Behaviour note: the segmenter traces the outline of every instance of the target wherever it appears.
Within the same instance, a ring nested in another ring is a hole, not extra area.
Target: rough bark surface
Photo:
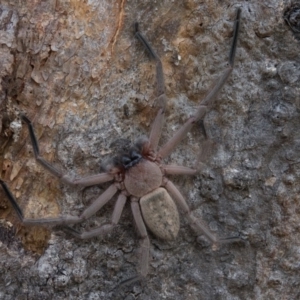
[[[299,3],[281,0],[253,1],[219,1],[215,0],[155,1],[122,0],[118,1],[83,1],[79,0],[29,1],[2,0],[0,7],[0,155],[1,177],[11,189],[27,216],[34,217],[56,216],[61,213],[78,213],[105,189],[106,185],[82,189],[68,187],[46,172],[35,162],[26,126],[20,122],[19,113],[25,113],[33,121],[43,156],[68,174],[81,176],[99,172],[100,163],[125,144],[148,132],[157,110],[155,104],[155,66],[134,36],[133,24],[136,20],[163,62],[168,100],[166,122],[161,143],[170,138],[178,127],[190,116],[213,82],[226,68],[236,8],[242,7],[242,20],[234,71],[205,119],[207,135],[215,144],[213,153],[206,162],[208,166],[196,176],[173,178],[176,184],[184,195],[195,215],[200,216],[221,236],[230,236],[239,233],[247,240],[245,244],[224,245],[214,252],[202,237],[196,237],[183,216],[178,238],[173,242],[161,241],[152,236],[150,273],[145,284],[136,283],[116,288],[120,282],[135,275],[138,261],[138,240],[129,205],[125,207],[119,226],[110,236],[82,241],[69,236],[62,231],[36,227],[26,228],[21,225],[0,187],[0,299],[183,299],[300,299],[300,293],[300,190],[300,104]],[[192,167],[197,160],[204,138],[202,128],[196,127],[166,161]],[[111,217],[115,197],[92,219],[75,228],[82,230],[104,223]]]

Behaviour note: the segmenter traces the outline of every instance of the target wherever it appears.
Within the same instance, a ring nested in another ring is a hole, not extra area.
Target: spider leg
[[[103,183],[109,181],[113,180],[113,176],[111,174],[107,173],[102,173],[82,178],[74,179],[64,174],[56,168],[54,167],[40,155],[40,153],[38,143],[36,136],[34,132],[33,126],[31,122],[26,116],[22,115],[22,119],[28,126],[28,128],[29,132],[36,161],[52,174],[57,177],[65,183],[72,185],[76,185],[89,186]]]
[[[165,174],[170,175],[194,175],[198,173],[205,165],[202,161],[206,161],[211,152],[212,146],[213,146],[213,142],[212,141],[208,139],[202,144],[201,150],[198,156],[198,158],[194,168],[184,167],[186,166],[170,165],[164,165],[163,167]]]
[[[165,93],[164,77],[162,63],[159,57],[153,49],[145,37],[140,33],[138,26],[138,22],[135,25],[135,35],[141,42],[149,53],[150,57],[156,61],[156,70],[157,92],[157,98],[158,104],[160,108],[154,121],[152,125],[150,134],[149,138],[149,142],[151,150],[156,151],[159,141],[164,121],[166,101],[167,99]]]
[[[194,116],[188,119],[186,122],[174,135],[158,152],[158,156],[163,159],[171,153],[176,146],[177,146],[190,130],[194,124],[203,119],[205,115],[207,110],[213,105],[214,101],[220,90],[221,90],[232,71],[234,66],[234,60],[236,51],[240,20],[241,12],[240,7],[237,11],[237,13],[234,28],[233,40],[229,56],[229,66],[225,70],[222,75],[218,78],[210,92],[206,96],[201,102]]]
[[[204,223],[201,219],[194,217],[190,210],[190,209],[184,198],[180,192],[172,182],[168,180],[166,184],[165,183],[165,187],[169,193],[180,209],[187,218],[193,230],[198,234],[203,234],[212,242],[213,246],[217,245],[221,243],[225,243],[238,242],[242,240],[238,237],[232,237],[220,238],[210,231],[209,229]]]
[[[42,219],[35,219],[25,218],[22,210],[18,204],[15,198],[4,181],[0,180],[0,184],[2,187],[9,201],[13,207],[20,221],[25,225],[33,225],[37,224],[46,225],[70,224],[75,224],[73,223],[81,222],[80,221],[79,217],[75,216],[68,215],[62,216],[56,218]]]
[[[4,181],[0,180],[0,184],[2,187],[9,201],[13,207],[16,212],[19,219],[24,225],[36,225],[53,226],[60,225],[75,224],[81,222],[95,214],[99,210],[112,198],[117,191],[117,187],[113,184],[108,187],[91,205],[86,208],[80,216],[64,215],[54,218],[43,218],[37,219],[25,218],[22,210],[18,204],[15,198],[9,189]]]
[[[159,57],[153,49],[147,39],[143,36],[139,30],[138,23],[135,23],[135,35],[141,42],[149,53],[150,57],[156,61],[156,70],[157,90],[157,95],[158,97],[165,94],[164,77],[162,65],[161,61]],[[162,101],[162,103],[159,103],[162,108],[164,108],[166,103],[164,102],[166,101]]]
[[[122,194],[120,194],[116,202],[110,223],[106,224],[104,224],[91,230],[82,232],[81,233],[77,231],[70,227],[64,227],[64,230],[70,233],[76,237],[81,239],[85,239],[90,238],[96,236],[103,236],[111,232],[118,223],[125,204],[126,202],[126,196]]]
[[[142,239],[140,248],[141,250],[140,264],[139,268],[140,268],[139,272],[142,277],[144,277],[148,274],[149,262],[149,257],[150,241],[148,236],[146,227],[144,222],[142,216],[139,204],[136,200],[138,200],[134,198],[131,198],[131,207],[135,222]]]

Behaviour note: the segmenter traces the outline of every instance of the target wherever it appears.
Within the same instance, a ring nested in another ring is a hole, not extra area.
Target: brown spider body
[[[135,165],[127,170],[126,169],[124,183],[127,192],[131,195],[139,198],[147,194],[162,185],[162,171],[156,163],[143,158],[140,162]]]
[[[131,208],[136,226],[141,238],[141,254],[139,272],[140,276],[146,276],[148,272],[150,242],[147,231],[146,226],[158,237],[165,240],[172,240],[177,236],[179,229],[179,216],[177,207],[187,219],[192,227],[198,235],[203,234],[210,240],[213,245],[225,242],[241,241],[239,237],[219,239],[201,220],[193,215],[185,199],[178,189],[165,175],[193,175],[198,171],[184,166],[170,165],[161,165],[160,162],[169,155],[187,134],[194,124],[203,119],[207,110],[211,107],[218,93],[222,88],[233,69],[241,10],[238,8],[233,35],[233,40],[229,57],[229,64],[207,95],[200,103],[194,115],[187,120],[175,133],[171,139],[160,148],[158,148],[159,141],[162,130],[167,99],[165,95],[162,64],[159,57],[153,50],[146,38],[140,33],[136,23],[136,36],[142,43],[156,63],[157,97],[160,107],[153,123],[148,139],[142,138],[127,152],[111,159],[103,166],[104,172],[81,178],[72,178],[64,174],[41,156],[32,123],[26,116],[22,115],[22,120],[27,124],[36,161],[51,173],[63,182],[72,185],[90,186],[111,181],[111,185],[78,216],[70,214],[64,214],[55,218],[29,219],[25,217],[15,198],[4,181],[0,179],[0,183],[23,225],[41,225],[48,226],[63,225],[68,232],[79,238],[84,239],[96,236],[103,236],[111,232],[118,223],[127,200],[131,201]],[[68,226],[82,222],[91,217],[119,192],[111,219],[109,223],[84,232],[79,232]]]
[[[135,150],[115,158],[115,161],[121,162],[125,159],[126,163],[129,167],[124,166],[124,181],[123,181],[125,193],[131,197],[135,197],[140,206],[144,222],[154,235],[164,240],[174,240],[178,233],[180,224],[178,211],[174,202],[166,190],[162,186],[164,181],[163,170],[156,161],[149,160],[150,155],[147,150],[142,154]],[[132,158],[131,152],[135,153],[135,158]],[[144,141],[144,145],[148,145],[148,141]],[[119,166],[119,171],[123,167]],[[115,171],[114,167],[112,170]]]

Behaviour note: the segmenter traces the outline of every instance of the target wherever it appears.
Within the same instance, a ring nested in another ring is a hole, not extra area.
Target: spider
[[[21,222],[25,225],[38,225],[49,226],[63,225],[73,235],[78,238],[83,239],[99,236],[103,236],[111,232],[118,223],[126,201],[129,197],[132,212],[136,226],[141,238],[141,254],[138,275],[144,278],[148,274],[150,242],[146,227],[157,237],[164,240],[174,240],[179,232],[179,214],[177,208],[181,211],[197,234],[204,234],[214,246],[223,243],[240,241],[240,237],[219,238],[204,225],[202,221],[194,217],[186,201],[176,186],[168,179],[165,175],[193,175],[197,173],[196,169],[175,165],[163,165],[162,160],[168,156],[197,122],[203,120],[207,110],[211,107],[217,95],[233,70],[241,12],[238,8],[234,25],[233,39],[229,56],[229,64],[207,95],[201,102],[194,116],[190,117],[168,142],[158,149],[159,141],[164,121],[166,101],[162,63],[159,57],[139,30],[137,22],[135,26],[135,36],[144,46],[150,56],[156,63],[157,99],[160,106],[151,128],[149,138],[143,137],[139,138],[129,150],[110,159],[103,164],[104,172],[94,175],[81,178],[73,178],[64,174],[52,165],[41,156],[37,140],[32,123],[24,114],[20,117],[27,124],[35,158],[39,164],[63,182],[71,185],[90,186],[111,181],[111,185],[90,205],[78,216],[66,214],[55,218],[27,219],[24,215],[15,198],[4,181],[0,180],[1,185],[7,197],[17,214]],[[92,216],[104,206],[119,191],[110,222],[88,231],[80,232],[68,226],[84,221]]]

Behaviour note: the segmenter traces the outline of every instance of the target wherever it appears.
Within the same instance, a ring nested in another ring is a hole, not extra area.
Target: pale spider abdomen
[[[158,165],[153,162],[143,159],[139,163],[128,169],[125,174],[124,184],[127,191],[132,195],[139,198],[145,195],[159,187],[162,183],[162,173]]]
[[[178,233],[180,224],[178,211],[176,206],[174,202],[168,193],[164,188],[159,188],[144,196],[140,200],[140,204],[142,212],[143,218],[148,228],[158,237],[164,240],[171,240],[175,239]]]

